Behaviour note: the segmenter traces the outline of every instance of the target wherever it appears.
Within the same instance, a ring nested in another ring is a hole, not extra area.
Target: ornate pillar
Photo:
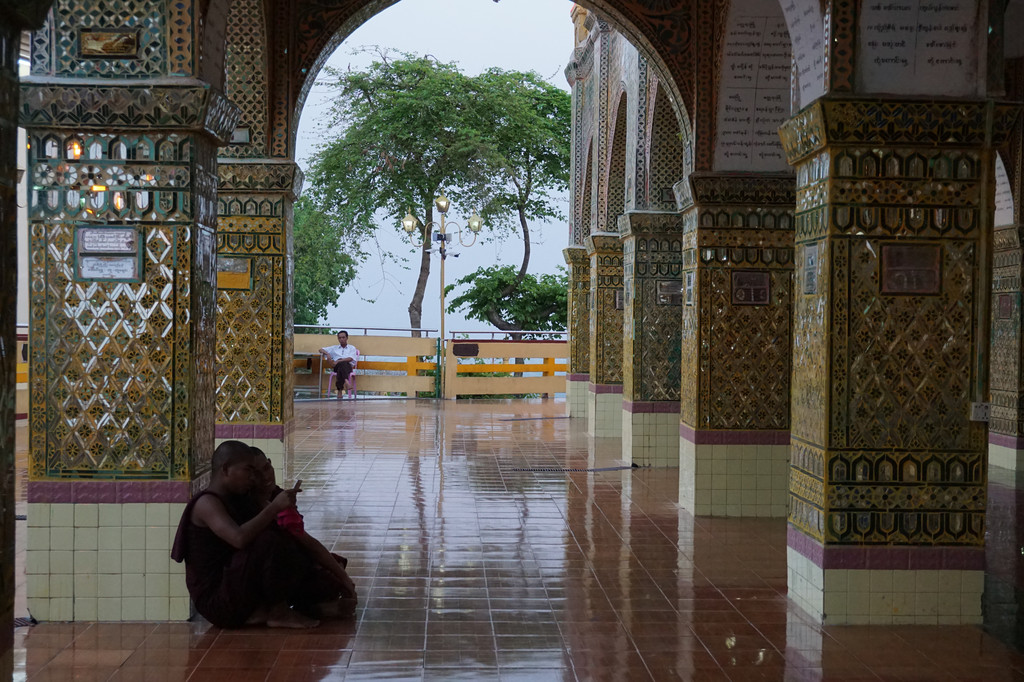
[[[601,437],[621,437],[622,411],[623,312],[624,308],[622,241],[617,233],[593,233],[585,241],[590,262],[589,389],[587,395],[588,434]]]
[[[623,460],[642,466],[679,466],[679,443],[678,436],[680,393],[679,389],[681,338],[680,315],[683,302],[682,283],[682,217],[676,213],[630,211],[619,218],[619,227],[623,242],[623,285],[625,302],[623,317],[623,361],[622,442]]]
[[[789,596],[816,618],[832,623],[980,623],[984,560],[986,423],[972,420],[972,402],[982,402],[987,394],[986,346],[994,166],[992,150],[1008,136],[1016,111],[986,101],[896,101],[822,98],[788,121],[780,131],[789,162],[797,167],[796,257],[789,549]]]
[[[301,187],[302,175],[296,164],[287,160],[255,159],[224,161],[219,166],[217,253],[217,440],[238,439],[260,447],[279,469],[283,466],[293,424],[293,345],[292,270],[288,262],[291,246],[292,205]]]
[[[40,620],[160,620],[188,618],[190,609],[181,566],[169,559],[170,543],[181,508],[210,471],[216,410],[214,381],[217,146],[226,143],[240,112],[198,72],[217,73],[218,55],[203,51],[186,3],[125,12],[101,4],[74,3],[59,6],[32,40],[32,76],[22,84],[21,120],[30,139],[30,437],[26,571],[29,610]],[[207,45],[216,46],[217,17],[207,15]]]
[[[589,379],[589,312],[590,262],[584,243],[590,233],[593,218],[594,194],[592,144],[596,117],[594,90],[597,83],[593,77],[595,34],[590,33],[596,20],[589,12],[575,4],[570,12],[575,28],[575,47],[572,59],[566,68],[565,75],[572,89],[571,162],[570,204],[572,208],[569,243],[563,254],[569,271],[568,316],[569,366],[566,378],[566,415],[572,417],[585,417]]]
[[[1024,332],[1021,312],[1022,276],[1024,272],[1024,205],[1024,120],[1018,119],[1007,145],[996,158],[993,263],[992,291],[991,376],[991,412],[989,424],[989,464],[1015,470],[1024,469]],[[1024,57],[1009,61],[1007,67],[1009,98],[1018,101],[1024,100]]]
[[[590,259],[585,248],[581,246],[570,246],[562,251],[569,269],[568,308],[569,364],[566,380],[566,412],[569,417],[587,415],[587,400],[590,375],[589,359],[590,345],[589,339],[590,327]]]
[[[41,26],[50,2],[39,0],[0,0],[0,679],[10,679],[13,674],[13,629],[15,585],[15,423],[16,357],[17,257],[17,174],[19,77],[18,66],[21,31]]]
[[[793,219],[794,179],[787,175],[720,173],[694,173],[674,187],[683,216],[683,289],[680,432],[680,504],[697,515],[734,516],[784,516],[786,512],[790,398],[791,331],[793,302]]]

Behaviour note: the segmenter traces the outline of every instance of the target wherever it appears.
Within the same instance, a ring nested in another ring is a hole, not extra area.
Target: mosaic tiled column
[[[293,423],[293,340],[292,273],[286,259],[291,250],[292,205],[301,186],[301,172],[293,162],[265,160],[223,161],[219,167],[217,252],[218,256],[217,329],[217,440],[238,439],[260,447],[279,468],[284,464]]]
[[[1010,108],[974,101],[932,103],[821,99],[788,121],[780,130],[787,157],[797,169],[797,243],[794,333],[791,488],[788,562],[790,597],[815,618],[832,623],[980,623],[984,560],[986,423],[971,420],[971,404],[987,394],[987,368],[981,345],[988,327],[988,272],[994,176],[993,147],[1005,139],[1015,114]]]
[[[569,270],[568,305],[569,364],[566,379],[566,415],[572,417],[586,417],[590,374],[589,359],[590,312],[589,308],[590,292],[590,259],[585,248],[581,246],[571,246],[562,251]]]
[[[600,437],[618,437],[622,435],[623,317],[624,307],[622,241],[617,233],[593,233],[586,240],[587,252],[590,260],[589,363],[590,378],[587,397],[588,434]]]
[[[163,5],[132,11],[115,3],[59,6],[43,29],[33,34],[32,76],[23,82],[21,119],[30,139],[30,435],[26,569],[28,608],[40,620],[159,620],[188,618],[190,609],[181,566],[168,557],[179,513],[193,490],[205,484],[213,451],[215,414],[215,306],[216,148],[226,142],[238,119],[238,110],[211,86],[181,73],[193,63],[192,23]],[[98,36],[78,29],[95,21],[114,27]]]
[[[679,388],[681,339],[680,314],[682,303],[682,217],[677,213],[630,211],[619,218],[619,227],[623,242],[623,280],[624,284],[622,442],[623,460],[642,466],[679,466]]]
[[[1021,551],[1024,542],[1024,471],[1018,470],[1010,472],[993,471],[989,482],[986,515],[985,568],[983,602],[986,629],[1012,646],[1016,645],[1024,631],[1024,560]]]
[[[16,359],[17,258],[17,189],[18,62],[21,31],[41,24],[49,3],[40,1],[0,0],[0,502],[0,616],[0,679],[11,679],[13,672],[13,629],[15,585],[15,478],[14,473],[15,427]]]
[[[993,250],[991,366],[991,410],[989,426],[988,464],[1013,470],[1024,469],[1024,375],[1022,371],[1022,342],[1021,285],[1024,269],[1024,249],[1022,243],[1024,226],[1012,224],[995,227]]]
[[[1024,147],[1024,121],[1019,118],[1009,139],[996,160],[996,188],[994,218],[995,237],[993,249],[991,363],[991,411],[989,425],[989,464],[1015,470],[1024,469],[1024,326],[1021,313],[1022,279],[1024,272]],[[1006,70],[1008,98],[1017,101],[1024,99],[1024,57],[1008,61]]]
[[[674,187],[684,219],[680,439],[680,504],[696,515],[735,516],[785,516],[787,500],[792,303],[794,181],[792,175],[692,174]]]

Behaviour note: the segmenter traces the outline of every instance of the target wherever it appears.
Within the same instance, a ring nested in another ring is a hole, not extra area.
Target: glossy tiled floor
[[[786,602],[785,521],[696,519],[677,505],[677,472],[671,469],[618,469],[618,442],[589,442],[579,421],[563,419],[563,403],[361,402],[298,403],[295,454],[285,477],[305,481],[300,503],[310,531],[350,559],[350,568],[362,600],[353,620],[329,623],[313,631],[218,630],[204,623],[142,624],[45,624],[16,630],[16,680],[326,680],[403,679],[422,680],[1024,680],[1024,658],[977,627],[816,627]],[[1002,576],[1014,593],[1014,572]]]

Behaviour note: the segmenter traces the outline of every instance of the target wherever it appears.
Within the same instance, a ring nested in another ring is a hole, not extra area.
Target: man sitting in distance
[[[337,377],[336,382],[337,390],[340,398],[343,391],[350,388],[350,377],[357,364],[359,351],[356,347],[348,344],[348,332],[343,330],[337,333],[338,344],[326,347],[320,349],[320,353],[332,364]]]

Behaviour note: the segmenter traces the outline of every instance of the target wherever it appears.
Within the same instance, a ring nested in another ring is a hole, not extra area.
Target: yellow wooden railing
[[[453,398],[459,395],[495,395],[552,394],[565,392],[565,376],[568,347],[566,341],[504,341],[459,339],[446,342],[445,398]],[[350,334],[349,343],[359,349],[360,355],[356,377],[358,394],[395,395],[413,397],[420,395],[435,395],[438,345],[436,337],[417,338],[408,336],[364,335]],[[294,368],[297,396],[328,397],[328,379],[331,368],[322,360],[318,349],[337,343],[332,334],[296,333],[294,337]]]
[[[507,395],[564,393],[565,389],[565,373],[567,365],[568,344],[564,341],[477,341],[460,339],[446,343],[446,373],[444,390],[445,398],[454,398],[459,395]]]

